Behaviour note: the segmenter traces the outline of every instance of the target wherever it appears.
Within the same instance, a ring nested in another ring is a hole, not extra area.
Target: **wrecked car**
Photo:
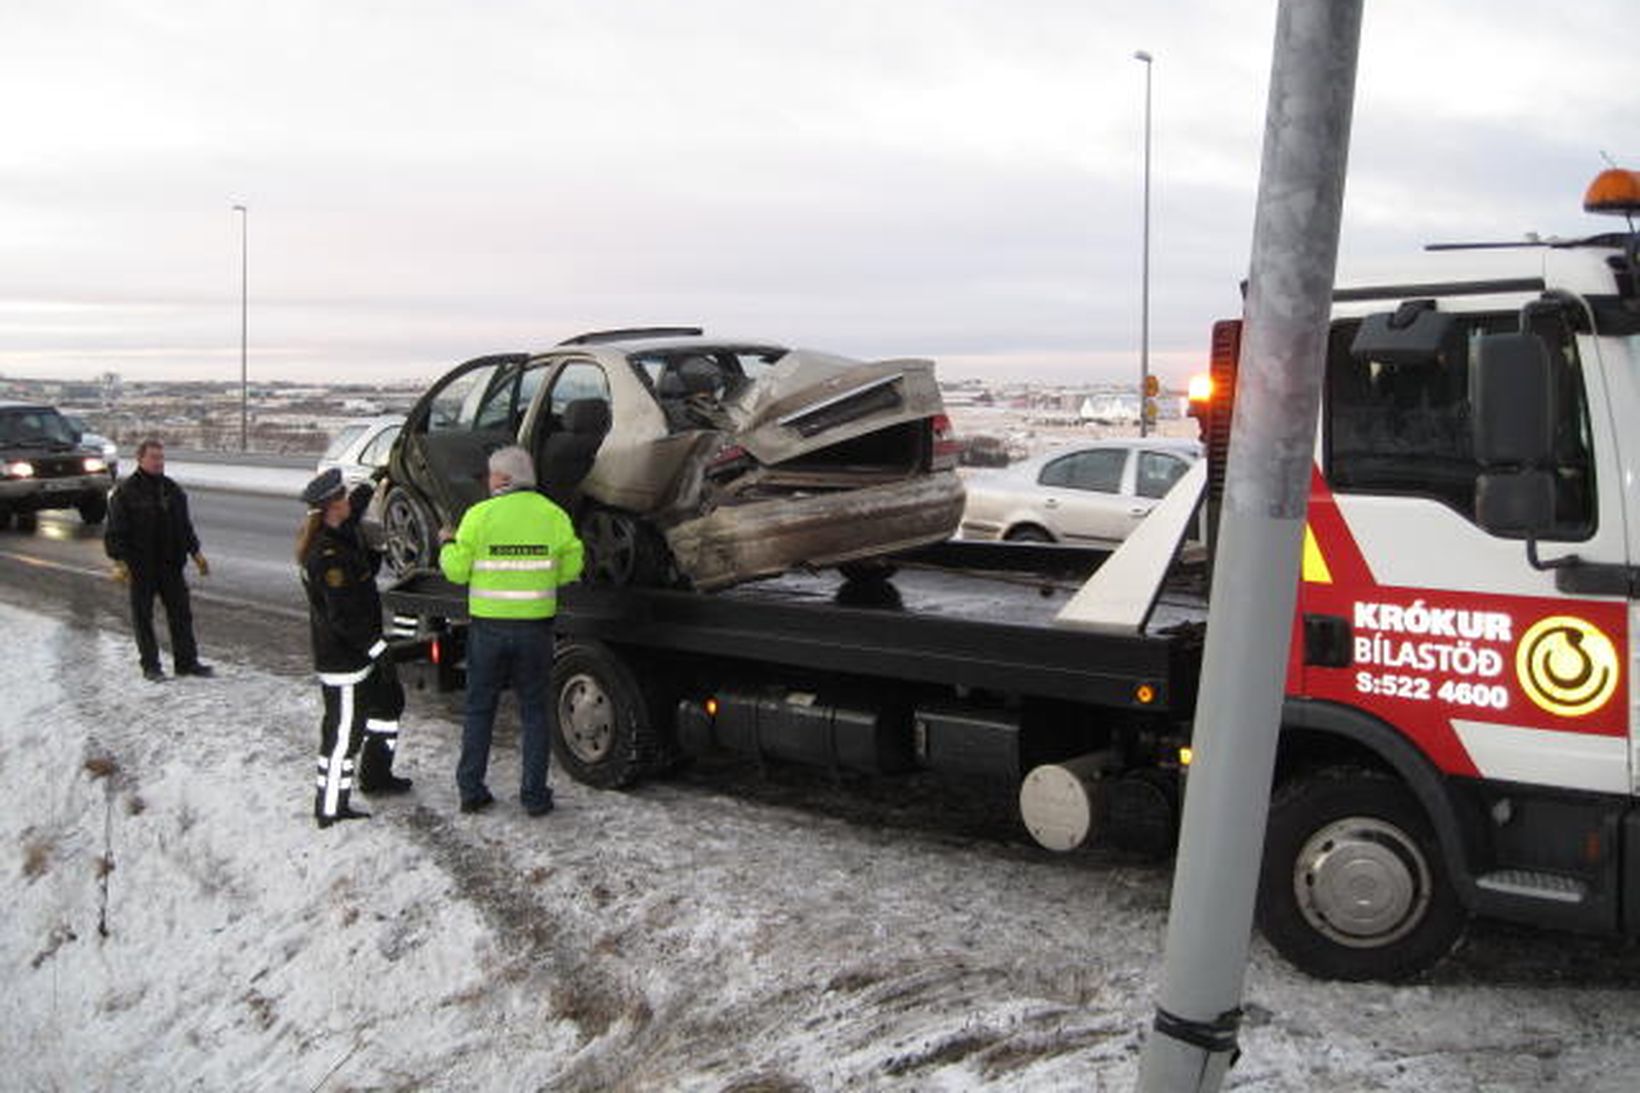
[[[712,590],[801,567],[852,566],[862,573],[884,554],[947,539],[956,528],[963,506],[963,489],[955,472],[958,450],[929,361],[914,358],[868,362],[756,341],[712,340],[690,327],[607,331],[577,336],[541,353],[486,356],[459,365],[434,384],[408,414],[371,510],[393,571],[400,574],[436,565],[437,528],[456,524],[467,507],[486,497],[486,458],[500,446],[518,442],[534,455],[540,489],[569,511],[586,546],[588,579],[609,584],[676,585]]]

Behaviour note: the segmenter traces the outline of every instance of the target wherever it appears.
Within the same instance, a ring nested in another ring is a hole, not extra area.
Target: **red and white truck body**
[[[1436,249],[1404,281],[1338,291],[1328,350],[1298,600],[1287,670],[1287,706],[1261,898],[1265,933],[1300,964],[1345,976],[1424,966],[1452,943],[1464,909],[1561,927],[1633,934],[1640,928],[1640,710],[1632,681],[1637,659],[1635,607],[1640,575],[1640,300],[1634,231],[1592,238]],[[1223,459],[1240,324],[1230,321],[1214,329],[1214,386],[1220,402],[1200,411],[1212,461]],[[1640,207],[1640,174],[1615,170],[1602,176],[1585,204],[1633,215]],[[1390,801],[1387,812],[1371,807],[1374,790]]]

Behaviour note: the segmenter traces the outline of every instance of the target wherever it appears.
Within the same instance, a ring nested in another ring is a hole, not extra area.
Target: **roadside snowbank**
[[[625,794],[592,792],[555,774],[560,809],[544,820],[528,820],[514,802],[517,771],[509,740],[499,741],[491,782],[504,803],[488,815],[458,816],[451,779],[456,729],[442,703],[418,695],[407,719],[402,769],[418,779],[412,796],[374,804],[376,819],[316,831],[309,816],[318,694],[310,682],[220,661],[218,679],[147,684],[135,676],[127,640],[0,604],[11,653],[0,666],[0,838],[10,862],[0,873],[0,954],[9,987],[0,998],[8,1089],[806,1090],[1129,1090],[1154,997],[1167,894],[1164,870],[1085,855],[1052,859],[1024,846],[896,818],[899,801],[834,812],[835,790],[773,776],[745,793],[703,773]],[[1629,1090],[1640,1061],[1640,1020],[1633,951],[1547,935],[1501,935],[1420,987],[1310,982],[1255,945],[1241,1061],[1228,1087],[1258,1091]]]

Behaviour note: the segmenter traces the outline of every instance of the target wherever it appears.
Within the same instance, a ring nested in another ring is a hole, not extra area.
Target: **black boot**
[[[373,795],[391,795],[407,792],[413,784],[411,779],[394,775],[392,771],[393,749],[390,738],[385,734],[366,730],[360,752],[358,787],[361,793]]]
[[[366,819],[370,817],[370,813],[356,810],[350,807],[348,789],[339,792],[336,812],[328,814],[324,812],[324,789],[317,790],[315,805],[315,820],[321,831],[340,821]]]

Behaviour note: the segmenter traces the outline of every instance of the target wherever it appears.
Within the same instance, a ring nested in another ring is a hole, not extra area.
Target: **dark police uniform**
[[[398,792],[410,787],[410,780],[393,776],[391,768],[405,698],[383,640],[382,604],[375,580],[382,557],[365,543],[356,519],[370,499],[370,486],[356,487],[351,500],[354,515],[338,527],[321,525],[303,563],[302,579],[309,605],[312,648],[324,702],[314,815],[322,828],[337,820],[363,816],[349,807],[357,758],[358,789],[365,793]],[[303,495],[319,494],[319,501],[341,489],[339,473],[332,480],[328,474],[317,479]]]

